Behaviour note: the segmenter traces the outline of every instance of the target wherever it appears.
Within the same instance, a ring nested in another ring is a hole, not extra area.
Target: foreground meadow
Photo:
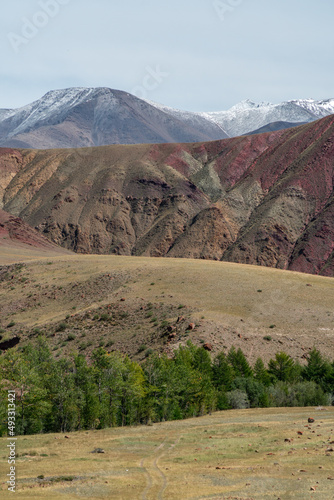
[[[322,500],[334,500],[334,407],[314,408],[282,408],[235,410],[220,412],[207,416],[181,421],[165,422],[154,425],[78,432],[67,434],[53,434],[30,436],[18,436],[17,441],[17,497],[24,499],[74,499],[78,498],[128,500],[232,499],[236,500],[301,499],[316,498]],[[8,470],[6,446],[8,438],[0,438],[1,459],[0,474],[1,498],[12,498],[12,493],[7,491],[6,478]],[[314,418],[314,423],[308,424],[308,417]]]

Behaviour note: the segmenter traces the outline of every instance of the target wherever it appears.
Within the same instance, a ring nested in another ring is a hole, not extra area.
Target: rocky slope
[[[0,151],[0,174],[3,204],[5,210],[23,219],[58,244],[81,253],[105,253],[196,258],[222,260],[296,270],[333,277],[334,271],[333,179],[334,175],[334,115],[297,128],[206,143],[114,146],[73,150],[34,151],[5,149]]]
[[[65,253],[65,251],[50,241],[44,236],[24,222],[21,218],[13,216],[0,209],[0,247],[4,246],[14,248],[20,247],[21,248],[31,248],[44,250],[48,250],[54,252]]]

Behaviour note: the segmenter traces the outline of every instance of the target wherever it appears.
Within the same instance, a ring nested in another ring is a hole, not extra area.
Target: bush
[[[231,391],[226,394],[227,398],[229,404],[232,409],[243,409],[248,408],[250,407],[250,403],[246,392],[245,392],[241,390],[237,389],[232,391]]]
[[[280,407],[298,407],[322,405],[326,405],[330,404],[330,396],[323,391],[318,385],[313,382],[301,382],[294,384],[289,384],[285,382],[278,382],[276,385],[269,388],[270,399],[273,406]]]
[[[269,405],[268,395],[267,390],[264,384],[250,377],[236,377],[232,383],[232,390],[238,390],[246,393],[249,401],[250,407],[254,408],[259,407],[265,407]]]
[[[144,344],[143,344],[139,347],[138,352],[139,353],[140,353],[146,350],[147,348],[148,347]]]
[[[70,333],[69,335],[68,333],[67,341],[71,341],[75,340],[76,336],[72,333]]]
[[[110,321],[112,319],[110,315],[107,313],[103,313],[102,315],[101,313],[100,320],[101,321]]]
[[[56,332],[62,332],[66,330],[67,326],[67,324],[62,322],[62,323],[59,324],[56,330]]]

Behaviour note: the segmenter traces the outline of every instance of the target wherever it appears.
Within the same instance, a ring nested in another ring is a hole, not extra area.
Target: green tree
[[[253,373],[251,368],[244,354],[241,349],[235,350],[235,346],[232,346],[228,354],[227,358],[234,370],[236,376],[245,377],[252,377]]]
[[[52,407],[47,397],[47,392],[43,384],[42,375],[37,372],[36,367],[32,366],[26,356],[16,349],[14,350],[9,350],[2,359],[3,378],[7,381],[8,387],[16,392],[16,432],[19,434],[28,434],[42,432],[45,430],[45,420]]]
[[[307,359],[307,365],[303,368],[302,375],[305,379],[309,381],[313,381],[320,385],[323,389],[329,392],[332,392],[333,388],[331,381],[331,375],[332,369],[331,365],[328,361],[324,359],[320,352],[314,347],[310,352]]]
[[[222,352],[215,357],[213,364],[213,381],[216,388],[221,391],[227,391],[231,389],[232,382],[235,377],[235,373],[233,368],[229,362],[225,354]]]
[[[121,425],[131,425],[141,420],[141,413],[140,411],[145,393],[145,379],[143,370],[139,364],[132,361],[126,356],[124,360],[125,369],[121,386],[121,398],[120,402],[121,418]]]
[[[242,391],[246,393],[249,401],[249,406],[253,408],[258,407],[269,407],[269,398],[268,394],[267,389],[263,383],[257,380],[252,377],[238,377],[233,380],[232,386],[232,390],[238,390]]]
[[[45,379],[45,385],[47,389],[49,398],[52,404],[52,411],[47,420],[46,424],[48,432],[66,432],[75,430],[80,426],[81,418],[80,397],[81,393],[79,388],[77,387],[74,372],[74,365],[72,361],[67,359],[60,359],[53,364],[50,372]]]
[[[298,369],[295,364],[293,360],[290,356],[283,352],[280,352],[275,354],[275,359],[271,359],[268,364],[268,371],[271,376],[275,379],[281,381],[286,381],[291,382],[295,380],[298,376]]]
[[[259,359],[258,357],[254,366],[254,378],[266,386],[269,386],[271,381],[270,376],[266,368],[265,367],[263,360],[259,357]]]
[[[79,428],[88,429],[96,428],[99,424],[99,414],[100,412],[97,388],[94,379],[94,373],[93,368],[87,365],[86,358],[82,355],[77,355],[74,359],[74,379],[76,390],[75,398],[77,402],[77,405],[80,410],[80,416],[78,424]]]

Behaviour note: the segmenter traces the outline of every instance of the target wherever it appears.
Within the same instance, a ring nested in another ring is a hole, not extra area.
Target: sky
[[[325,99],[334,98],[334,29],[334,0],[185,0],[11,0],[1,5],[0,34],[1,66],[0,75],[0,108],[17,108],[38,99],[49,90],[72,87],[106,87],[127,91],[140,97],[180,109],[192,111],[224,111],[244,99],[276,103],[291,99],[304,98]]]

